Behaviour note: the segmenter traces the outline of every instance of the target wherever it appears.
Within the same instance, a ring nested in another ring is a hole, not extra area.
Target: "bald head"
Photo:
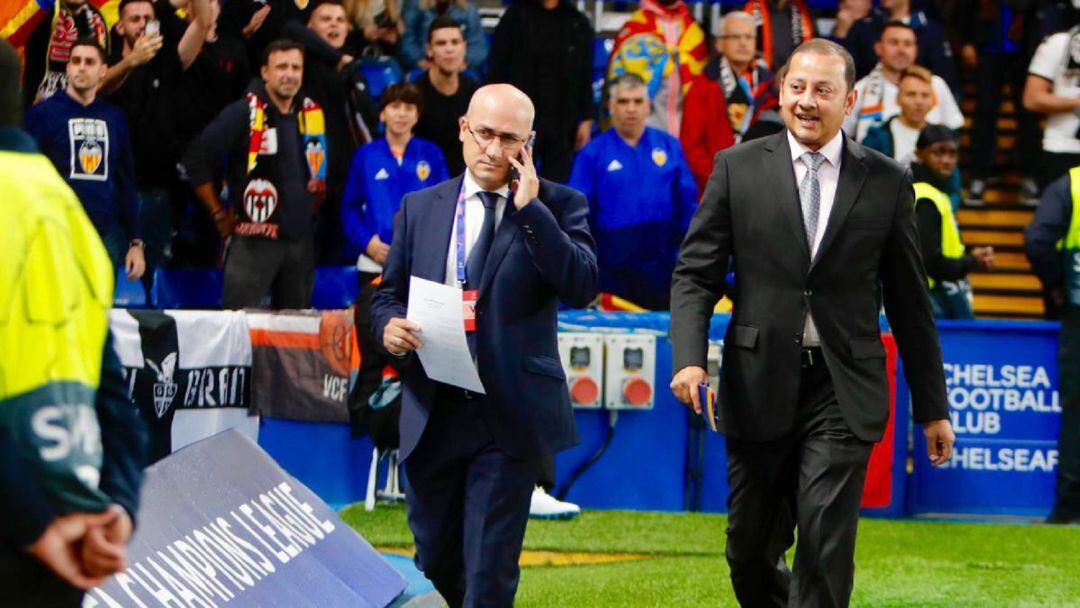
[[[516,114],[523,125],[522,132],[531,130],[535,114],[535,110],[532,100],[523,92],[510,84],[490,84],[479,88],[472,97],[467,112],[467,118],[474,120],[490,114],[510,112]]]
[[[509,181],[510,156],[518,156],[525,142],[530,136],[535,113],[534,105],[527,95],[509,84],[494,84],[482,87],[475,92],[470,101],[466,116],[460,119],[459,138],[463,145],[463,157],[474,179],[485,189],[496,189]]]

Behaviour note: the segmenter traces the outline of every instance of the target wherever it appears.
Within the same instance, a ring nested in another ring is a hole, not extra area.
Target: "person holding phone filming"
[[[374,334],[390,354],[401,358],[403,385],[400,452],[409,482],[408,521],[415,538],[417,564],[450,606],[511,606],[518,583],[518,562],[540,458],[576,444],[578,438],[557,348],[556,313],[560,300],[572,306],[585,306],[597,295],[598,275],[594,244],[587,225],[587,202],[581,193],[537,177],[528,141],[534,116],[533,103],[523,92],[507,84],[484,86],[473,95],[467,114],[459,122],[466,171],[462,176],[405,196],[395,220],[392,243],[372,308]],[[466,320],[466,334],[486,395],[429,380],[413,351],[423,346],[423,328],[405,318],[412,276],[454,286],[475,303],[475,318]],[[520,173],[510,181],[511,166]]]

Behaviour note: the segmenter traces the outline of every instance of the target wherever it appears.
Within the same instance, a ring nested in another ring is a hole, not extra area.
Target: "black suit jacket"
[[[751,441],[781,438],[792,426],[798,402],[801,348],[806,312],[812,311],[841,411],[853,432],[864,441],[880,440],[888,417],[888,381],[877,316],[882,300],[899,347],[912,396],[916,422],[948,418],[941,353],[927,292],[926,276],[918,249],[911,174],[892,160],[845,137],[835,201],[816,258],[810,260],[786,129],[775,136],[742,144],[719,153],[698,210],[683,243],[672,286],[671,338],[674,346],[674,370],[706,364],[708,322],[716,302],[727,290],[723,279],[733,265],[738,288],[731,293],[735,306],[726,336],[718,398],[722,430],[727,436]]]
[[[517,458],[536,458],[576,445],[578,437],[557,345],[557,311],[560,300],[577,307],[586,306],[598,292],[598,274],[594,243],[587,225],[587,202],[581,192],[541,179],[539,197],[518,211],[510,199],[495,233],[480,285],[476,311],[476,357],[480,378],[486,390],[484,417],[499,449]],[[411,275],[442,283],[446,274],[446,263],[461,177],[406,195],[395,218],[393,239],[380,284],[372,300],[373,336],[381,345],[384,328],[392,317],[405,317]],[[421,439],[436,398],[436,383],[428,378],[414,353],[404,360],[400,452],[404,460]]]

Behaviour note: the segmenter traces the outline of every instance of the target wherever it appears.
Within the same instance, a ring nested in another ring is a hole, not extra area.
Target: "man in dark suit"
[[[485,86],[474,94],[466,116],[459,120],[466,170],[465,175],[406,196],[395,219],[392,243],[372,308],[374,333],[391,355],[404,358],[400,453],[408,480],[409,524],[415,538],[418,565],[451,606],[511,606],[518,585],[518,562],[540,459],[577,443],[577,434],[557,348],[556,315],[559,299],[573,306],[586,306],[598,292],[598,273],[593,240],[587,228],[587,202],[581,193],[537,177],[528,140],[535,111],[530,99],[518,89],[506,84]],[[413,350],[422,347],[422,328],[404,318],[412,276],[462,288],[463,298],[475,291],[475,330],[466,333],[486,394],[482,395],[428,379]]]
[[[735,270],[734,311],[726,336],[718,399],[720,429],[726,434],[730,487],[727,556],[736,597],[743,606],[847,606],[852,588],[858,511],[871,445],[881,438],[890,411],[884,351],[877,318],[882,299],[900,350],[911,391],[915,421],[923,425],[931,462],[940,465],[949,459],[954,439],[949,423],[941,354],[918,250],[911,174],[893,161],[844,137],[839,127],[855,103],[853,60],[837,44],[817,38],[798,47],[782,73],[781,110],[787,129],[780,134],[731,148],[718,154],[699,209],[684,241],[673,279],[671,329],[674,353],[672,390],[699,413],[698,385],[706,379],[706,336],[713,305],[727,290],[723,279],[731,266]],[[793,543],[795,526],[799,531],[793,571],[787,569],[783,553]]]

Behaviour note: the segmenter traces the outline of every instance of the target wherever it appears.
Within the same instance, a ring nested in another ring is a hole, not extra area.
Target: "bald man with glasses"
[[[599,286],[594,243],[587,225],[587,202],[581,193],[537,177],[530,146],[534,109],[529,97],[511,85],[499,84],[479,88],[459,124],[466,170],[463,175],[405,197],[395,221],[392,243],[372,308],[374,335],[391,355],[400,358],[403,386],[400,453],[408,479],[408,521],[415,538],[417,564],[450,606],[512,606],[519,578],[518,561],[540,460],[579,441],[557,347],[556,314],[560,300],[579,308],[594,300]],[[484,395],[429,379],[414,351],[423,346],[423,328],[406,319],[410,278],[414,276],[458,288],[475,313],[472,322],[466,321],[466,337],[484,389]]]

